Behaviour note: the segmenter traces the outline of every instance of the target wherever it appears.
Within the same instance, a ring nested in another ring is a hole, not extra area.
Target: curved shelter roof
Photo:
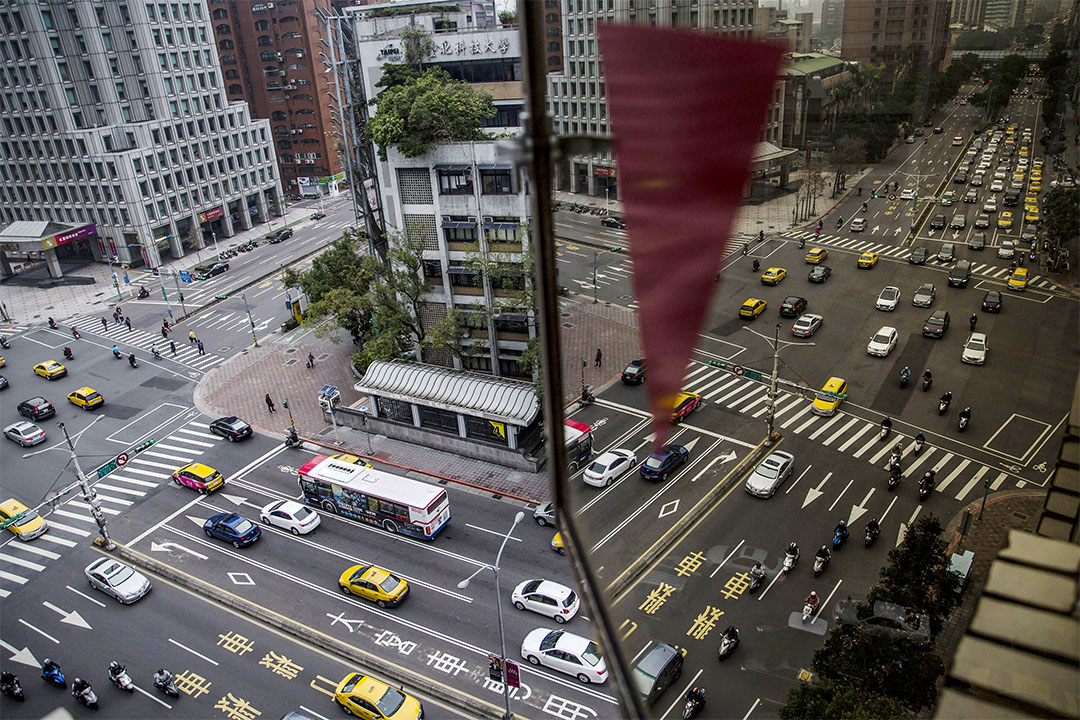
[[[372,362],[362,380],[354,387],[361,393],[440,408],[519,426],[529,426],[536,418],[540,410],[532,383],[425,364],[395,360]]]

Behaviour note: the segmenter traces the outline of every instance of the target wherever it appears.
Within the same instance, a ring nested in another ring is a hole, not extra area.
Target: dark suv
[[[949,326],[950,318],[949,313],[944,310],[935,310],[928,318],[924,324],[922,334],[927,337],[942,338]]]
[[[679,650],[667,643],[655,642],[632,670],[632,681],[637,691],[647,704],[654,703],[666,689],[677,681],[681,674],[683,663],[683,657]]]
[[[42,397],[38,396],[27,400],[19,404],[17,408],[19,414],[24,416],[34,421],[42,420],[55,415],[55,409],[53,405]]]
[[[921,265],[925,264],[927,257],[927,249],[924,247],[914,247],[908,258],[908,262],[912,264]]]
[[[794,296],[787,296],[784,300],[780,307],[779,312],[781,317],[795,318],[800,316],[806,309],[808,304],[805,298]]]

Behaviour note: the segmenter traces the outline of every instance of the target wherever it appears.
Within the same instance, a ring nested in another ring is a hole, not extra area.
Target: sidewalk
[[[11,282],[0,284],[0,298],[11,321],[2,326],[14,327],[44,324],[50,316],[63,325],[64,319],[75,315],[97,312],[107,316],[118,302],[116,288],[112,287],[111,274],[116,267],[105,263],[90,262],[80,266],[69,266],[65,263],[64,274],[90,279],[92,284],[68,284],[45,288],[15,284]],[[182,258],[165,260],[163,267],[173,270],[188,269],[198,263],[217,260],[212,241],[197,253],[191,252]],[[271,224],[257,224],[250,229],[237,232],[232,238],[218,238],[218,247],[223,249],[250,239],[261,241],[271,230]],[[287,226],[296,227],[310,221],[311,208],[291,208],[287,205],[285,215],[271,219],[274,231]],[[123,283],[123,272],[118,270],[122,300],[133,298],[138,290],[133,283],[139,278],[151,276],[140,268],[127,271],[133,285],[127,286]],[[330,211],[349,212],[344,195],[326,204],[327,218],[333,217]],[[175,286],[169,282],[166,286],[172,292]],[[31,272],[44,272],[44,266]]]

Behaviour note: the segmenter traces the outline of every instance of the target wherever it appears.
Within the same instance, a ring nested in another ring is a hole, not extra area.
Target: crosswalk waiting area
[[[104,338],[113,343],[126,355],[133,352],[140,361],[152,361],[152,348],[156,347],[161,354],[163,360],[175,361],[193,369],[206,372],[226,359],[207,350],[200,355],[197,344],[190,342],[187,333],[179,329],[170,331],[168,339],[162,337],[159,326],[147,331],[134,326],[130,332],[123,323],[115,323],[109,315],[107,329],[102,328],[101,315],[78,315],[64,320],[64,325],[77,327],[82,333],[90,333]],[[175,342],[176,354],[172,353],[169,345],[170,341]],[[78,344],[72,348],[78,354]],[[248,322],[245,316],[244,323]]]
[[[874,252],[880,255],[906,261],[914,248],[889,244],[877,243],[863,239],[832,235],[816,235],[813,230],[787,233],[783,236],[788,239],[805,240],[808,247],[811,245],[842,249],[854,252]],[[971,273],[1006,282],[1011,272],[1010,268],[987,263],[972,262]],[[1028,281],[1028,287],[1035,287],[1050,291],[1057,290],[1058,286],[1040,275],[1032,275]],[[933,258],[929,262],[936,262]]]
[[[774,423],[778,430],[798,435],[881,468],[883,483],[888,465],[888,455],[900,437],[903,444],[904,477],[919,477],[928,470],[934,470],[937,480],[936,491],[949,494],[962,503],[989,476],[991,490],[997,490],[1010,476],[1006,473],[927,443],[919,455],[915,455],[913,438],[894,433],[889,442],[881,442],[878,433],[880,425],[840,411],[828,418],[811,413],[812,400],[781,390],[778,394]],[[768,410],[768,385],[750,380],[700,362],[692,362],[684,379],[683,391],[701,394],[705,401],[756,418],[764,417]]]
[[[174,471],[183,465],[193,462],[222,439],[209,433],[206,419],[188,423],[151,447],[131,457],[125,466],[117,469],[92,485],[100,501],[102,513],[108,518],[117,516],[154,489],[169,482]],[[0,545],[0,598],[8,597],[17,586],[24,585],[33,577],[29,574],[43,571],[48,561],[59,559],[65,550],[87,542],[97,533],[97,525],[90,513],[90,507],[76,490],[53,509],[40,513],[48,523],[48,531],[31,541],[22,542],[12,536]]]

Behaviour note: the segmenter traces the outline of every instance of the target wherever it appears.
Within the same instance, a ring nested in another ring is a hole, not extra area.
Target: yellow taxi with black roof
[[[377,679],[354,672],[346,676],[337,686],[334,693],[334,701],[339,704],[347,714],[370,720],[418,720],[424,717],[423,707],[419,700],[404,692]]]

